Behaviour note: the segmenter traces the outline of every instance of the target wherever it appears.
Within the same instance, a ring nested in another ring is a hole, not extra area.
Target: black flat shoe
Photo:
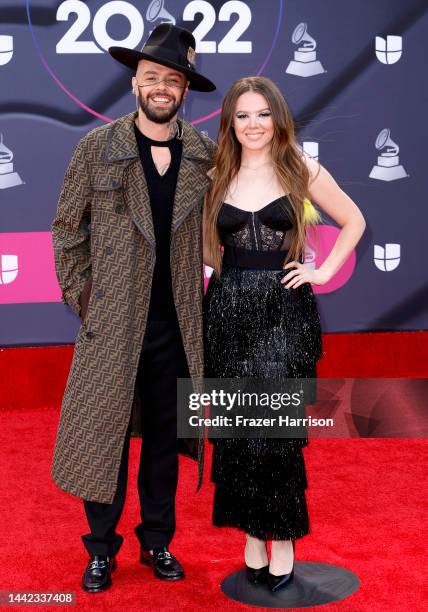
[[[92,555],[89,560],[82,579],[82,586],[83,590],[90,593],[100,592],[109,588],[112,583],[111,576],[111,572],[116,569],[116,561],[114,557],[111,558],[103,555]]]
[[[294,560],[293,563],[293,567],[290,573],[281,575],[274,575],[268,572],[267,581],[268,586],[270,590],[274,593],[285,587],[288,584],[293,581],[294,575]],[[293,551],[293,555],[294,553],[295,543],[292,539]]]
[[[182,567],[178,560],[169,552],[167,546],[157,548],[153,549],[153,555],[148,551],[140,548],[140,562],[153,568],[155,576],[163,580],[178,580],[184,578],[185,575]]]
[[[252,568],[246,565],[246,578],[250,583],[255,585],[265,583],[268,575],[269,564],[261,568],[257,569]]]

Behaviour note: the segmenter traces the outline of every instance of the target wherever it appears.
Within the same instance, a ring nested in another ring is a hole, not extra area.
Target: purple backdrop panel
[[[140,48],[156,25],[163,21],[174,22],[195,32],[198,68],[219,86],[213,94],[190,93],[180,114],[215,140],[222,97],[237,77],[260,74],[274,79],[292,108],[300,143],[308,154],[317,158],[363,211],[368,227],[360,243],[334,279],[324,287],[315,287],[325,332],[428,329],[426,255],[428,212],[423,196],[426,190],[425,154],[422,148],[428,137],[426,114],[428,91],[425,62],[428,27],[428,6],[425,0],[378,0],[374,2],[331,0],[327,3],[314,0],[217,1],[165,0],[125,0],[119,3],[108,0],[26,0],[16,1],[2,0],[0,14],[0,344],[4,346],[73,343],[80,322],[60,301],[60,291],[55,278],[50,232],[64,175],[75,144],[92,128],[109,122],[136,107],[131,90],[132,72],[114,61],[106,51],[111,44]],[[309,234],[304,265],[318,267],[329,253],[341,228],[324,213],[317,240]]]

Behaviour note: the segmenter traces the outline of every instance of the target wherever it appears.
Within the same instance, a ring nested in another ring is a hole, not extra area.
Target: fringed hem
[[[214,527],[225,528],[234,528],[260,540],[269,541],[273,541],[288,540],[292,539],[296,540],[310,534],[310,529],[297,531],[281,531],[277,530],[272,532],[268,532],[264,530],[260,530],[259,528],[253,528],[247,525],[241,525],[236,522],[228,522],[226,521],[222,522],[213,520],[212,523]]]

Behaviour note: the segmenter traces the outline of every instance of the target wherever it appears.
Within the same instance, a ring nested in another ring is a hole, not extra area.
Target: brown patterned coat
[[[78,143],[66,172],[52,229],[57,274],[65,302],[79,315],[85,314],[76,340],[73,358],[63,399],[52,467],[52,476],[57,485],[68,492],[88,500],[111,504],[114,497],[125,434],[132,410],[133,434],[139,434],[138,401],[134,401],[135,380],[145,330],[155,257],[155,238],[147,187],[133,130],[136,112],[132,112],[111,123],[93,129]],[[195,379],[203,377],[202,305],[203,289],[201,227],[203,196],[209,185],[208,172],[215,148],[213,141],[197,132],[189,123],[183,121],[183,150],[174,203],[171,236],[171,269],[174,299],[191,378]],[[203,464],[203,443],[201,439],[181,440],[180,452],[199,460],[198,489],[201,483]]]

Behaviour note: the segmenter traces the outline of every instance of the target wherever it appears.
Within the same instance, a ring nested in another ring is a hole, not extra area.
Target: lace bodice
[[[285,250],[289,247],[290,231],[293,227],[293,210],[288,198],[285,194],[255,212],[246,211],[227,203],[223,203],[218,216],[218,228],[222,244],[246,249],[266,251],[275,250]]]

